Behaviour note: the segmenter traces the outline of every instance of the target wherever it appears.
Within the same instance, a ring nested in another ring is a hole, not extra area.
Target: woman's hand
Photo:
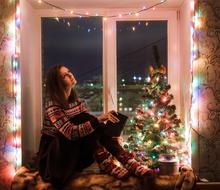
[[[113,113],[118,113],[114,111],[114,110],[112,111],[111,111],[105,114],[103,114],[97,117],[97,120],[98,118],[99,122],[103,122],[108,120],[114,123],[120,122],[119,121],[119,120],[115,115],[114,117]]]

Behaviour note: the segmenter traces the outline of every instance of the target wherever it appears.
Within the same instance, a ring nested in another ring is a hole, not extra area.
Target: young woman
[[[103,130],[106,125],[102,122],[109,120],[115,123],[119,120],[110,112],[96,117],[88,113],[85,103],[78,98],[74,89],[77,82],[72,73],[64,66],[60,65],[51,68],[48,73],[46,83],[46,101],[44,111],[44,119],[41,138],[38,155],[39,157],[39,172],[43,179],[51,183],[60,188],[68,181],[73,174],[91,165],[95,160],[98,162],[99,166],[102,171],[120,179],[128,177],[131,174],[138,176],[152,175],[152,170],[145,166],[143,166],[134,159],[132,154],[124,150],[117,141],[116,141],[111,137],[104,135]],[[123,166],[118,166],[114,163],[112,155],[120,162]]]

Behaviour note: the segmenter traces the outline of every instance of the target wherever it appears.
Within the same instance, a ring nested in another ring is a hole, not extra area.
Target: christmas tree
[[[163,65],[159,69],[155,69],[150,67],[149,71],[150,75],[147,80],[143,87],[142,103],[136,110],[134,117],[131,118],[129,122],[130,127],[126,133],[130,135],[124,145],[130,152],[134,152],[136,159],[142,163],[147,165],[153,168],[157,168],[159,163],[158,161],[160,156],[169,155],[169,158],[178,158],[180,162],[183,160],[183,157],[186,153],[184,145],[184,129],[181,123],[181,121],[177,116],[175,112],[176,110],[176,106],[171,104],[171,100],[173,99],[173,95],[168,92],[171,87],[167,82],[166,69]]]

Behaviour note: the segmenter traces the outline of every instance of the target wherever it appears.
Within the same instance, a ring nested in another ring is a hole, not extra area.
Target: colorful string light
[[[63,11],[66,13],[70,13],[70,15],[73,15],[81,17],[98,16],[104,17],[103,18],[103,20],[105,20],[108,18],[118,17],[121,18],[125,16],[138,16],[142,13],[147,11],[151,9],[154,10],[158,6],[165,3],[168,0],[159,0],[158,3],[153,4],[153,5],[148,7],[144,6],[140,9],[136,11],[131,11],[124,13],[120,13],[116,15],[103,15],[96,12],[95,13],[95,14],[90,13],[87,11],[84,13],[80,13],[72,10],[68,10],[62,7],[56,5],[45,0],[37,0],[39,4],[45,3],[44,4],[56,9]]]
[[[13,120],[13,127],[11,131],[13,138],[11,142],[12,149],[11,149],[14,155],[13,161],[15,172],[21,164],[22,160],[21,155],[21,108],[21,94],[20,73],[20,65],[19,61],[20,55],[20,10],[19,1],[15,1],[16,3],[16,9],[14,22],[12,23],[14,26],[14,36],[13,34],[14,41],[13,39],[14,47],[14,52],[11,61],[11,65],[12,73],[11,78],[13,86],[12,91],[12,96],[14,99]]]
[[[200,88],[199,88],[203,79],[203,77],[201,74],[200,69],[201,65],[199,65],[200,62],[198,61],[199,57],[199,53],[198,36],[203,26],[203,17],[200,10],[198,6],[198,1],[194,0],[192,0],[191,3],[191,19],[192,17],[191,26],[191,77],[192,75],[191,87],[190,91],[191,95],[191,99],[190,118],[190,127],[188,135],[190,139],[190,143],[191,141],[191,135],[190,130],[192,130],[199,136],[205,139],[207,139],[197,131],[197,129],[199,125],[199,105],[200,97],[199,92]],[[194,153],[196,144],[192,140],[192,149],[190,149],[192,153]],[[191,148],[191,146],[188,147]]]
[[[7,126],[7,137],[6,135],[7,140],[4,146],[4,159],[9,163],[6,168],[8,172],[4,173],[9,181],[14,177],[15,173],[21,164],[21,104],[21,96],[20,75],[20,71],[19,69],[20,65],[19,61],[20,55],[20,8],[18,0],[12,0],[7,2],[10,7],[10,9],[14,10],[14,13],[10,19],[7,19],[5,23],[6,25],[6,30],[4,34],[6,36],[4,41],[3,48],[5,55],[5,63],[8,63],[8,65],[4,65],[6,69],[7,79],[7,96],[8,100],[3,108],[6,110],[7,119],[7,124],[4,125]]]

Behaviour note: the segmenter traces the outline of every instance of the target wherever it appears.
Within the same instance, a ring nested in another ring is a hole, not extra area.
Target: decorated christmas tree
[[[130,119],[129,123],[129,127],[127,133],[129,136],[127,140],[124,145],[130,152],[134,152],[136,159],[145,164],[153,168],[158,168],[159,164],[159,158],[163,157],[163,156],[167,159],[172,159],[174,158],[181,162],[187,154],[185,150],[184,141],[184,129],[179,118],[176,113],[176,106],[171,104],[171,100],[173,99],[173,95],[168,92],[171,87],[167,82],[166,69],[164,66],[160,66],[157,70],[150,66],[149,72],[150,74],[146,82],[143,87],[142,102],[137,108],[134,116]]]

